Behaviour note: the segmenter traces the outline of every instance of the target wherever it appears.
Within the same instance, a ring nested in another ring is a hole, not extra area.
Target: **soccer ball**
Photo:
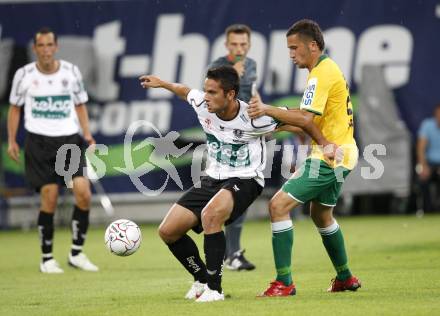
[[[142,239],[141,231],[137,224],[129,220],[125,219],[120,219],[111,223],[107,228],[105,234],[105,243],[110,252],[116,255],[121,256],[128,256],[132,254],[137,251],[141,243]]]

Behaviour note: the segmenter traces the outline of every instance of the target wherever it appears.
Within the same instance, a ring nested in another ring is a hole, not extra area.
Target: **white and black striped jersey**
[[[194,89],[187,94],[187,100],[192,106],[196,112],[200,123],[207,137],[208,158],[206,172],[211,177],[215,179],[226,179],[234,177],[245,178],[253,178],[262,186],[264,186],[264,177],[263,172],[266,162],[266,144],[264,134],[271,132],[277,127],[277,122],[270,117],[266,116],[261,117],[255,120],[250,119],[247,112],[249,105],[242,101],[238,100],[240,108],[235,118],[227,121],[222,120],[214,113],[208,112],[207,106],[204,100],[204,92]]]
[[[16,71],[10,95],[10,103],[19,106],[24,106],[25,120],[25,129],[30,132],[41,135],[50,136],[66,136],[78,133],[79,129],[77,117],[75,109],[75,105],[83,104],[88,101],[88,95],[84,88],[81,74],[78,67],[61,59],[59,68],[55,73],[49,74],[45,74],[39,71],[35,62],[26,65]]]

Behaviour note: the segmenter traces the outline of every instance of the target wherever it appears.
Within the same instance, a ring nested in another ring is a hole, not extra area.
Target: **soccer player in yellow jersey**
[[[317,23],[310,20],[299,20],[287,31],[287,42],[291,58],[299,68],[307,68],[309,72],[306,88],[299,109],[289,111],[262,103],[258,97],[254,97],[250,103],[249,115],[252,119],[262,115],[268,115],[281,122],[303,130],[313,138],[311,155],[304,163],[271,199],[269,209],[272,225],[272,241],[277,277],[260,296],[286,296],[296,294],[296,289],[292,280],[291,263],[293,240],[293,227],[289,212],[300,203],[311,202],[310,215],[320,234],[324,245],[337,274],[328,291],[335,292],[348,290],[355,291],[362,285],[349,269],[342,231],[332,214],[341,190],[342,182],[357,162],[358,152],[353,135],[353,113],[347,84],[337,64],[323,53],[324,41],[322,33]]]

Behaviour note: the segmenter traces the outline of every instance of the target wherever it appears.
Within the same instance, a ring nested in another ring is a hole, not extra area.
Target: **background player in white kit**
[[[40,271],[44,273],[64,273],[58,263],[53,257],[52,252],[54,229],[53,218],[57,205],[59,185],[64,183],[63,179],[55,173],[55,162],[58,149],[65,144],[77,144],[82,150],[79,169],[73,176],[73,191],[75,199],[75,204],[72,219],[72,244],[68,259],[69,265],[87,271],[98,271],[98,267],[93,264],[82,251],[88,227],[91,193],[89,180],[83,174],[83,169],[86,165],[85,160],[85,147],[95,143],[89,129],[87,110],[85,104],[88,100],[88,96],[84,88],[80,71],[76,66],[63,60],[54,59],[58,48],[56,34],[48,28],[42,28],[34,36],[33,50],[38,60],[19,68],[15,74],[10,96],[10,107],[8,115],[8,155],[18,163],[20,150],[16,138],[22,106],[24,107],[26,136],[25,147],[25,174],[27,182],[40,194],[41,200],[40,210],[38,218],[38,226],[41,242],[42,259],[40,265]],[[79,130],[78,121],[83,133],[83,138],[78,134]],[[70,159],[66,159],[66,165],[70,163]]]
[[[224,295],[221,286],[221,280],[226,243],[222,226],[227,225],[243,214],[251,203],[260,195],[264,185],[263,169],[266,163],[266,146],[264,134],[273,131],[277,126],[276,122],[268,117],[262,117],[252,121],[247,114],[248,104],[237,99],[239,88],[239,76],[231,66],[222,66],[208,70],[204,86],[204,92],[189,88],[181,84],[166,82],[155,76],[141,76],[141,85],[145,88],[165,88],[190,103],[195,111],[207,137],[208,159],[208,166],[205,171],[208,176],[201,178],[201,187],[193,186],[173,205],[159,227],[159,235],[168,246],[171,252],[194,278],[194,282],[186,297],[201,302],[224,300]],[[196,244],[186,233],[191,229],[198,233],[204,232],[204,248],[206,264],[201,259]]]

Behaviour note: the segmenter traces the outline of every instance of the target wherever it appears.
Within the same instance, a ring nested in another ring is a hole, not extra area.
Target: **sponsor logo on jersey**
[[[66,118],[70,116],[71,108],[72,101],[70,95],[60,95],[56,96],[44,96],[32,97],[31,108],[31,113],[34,118],[59,119]]]
[[[204,122],[206,126],[207,129],[211,129],[212,128],[211,123],[212,123],[210,118],[206,118]]]
[[[213,135],[207,134],[208,155],[213,158],[219,163],[223,165],[227,165],[233,167],[242,167],[250,165],[250,157],[248,144],[233,144],[225,143],[219,140]]]
[[[309,107],[312,105],[316,90],[317,82],[317,78],[311,78],[308,82],[306,89],[305,89],[301,104],[301,107]]]

